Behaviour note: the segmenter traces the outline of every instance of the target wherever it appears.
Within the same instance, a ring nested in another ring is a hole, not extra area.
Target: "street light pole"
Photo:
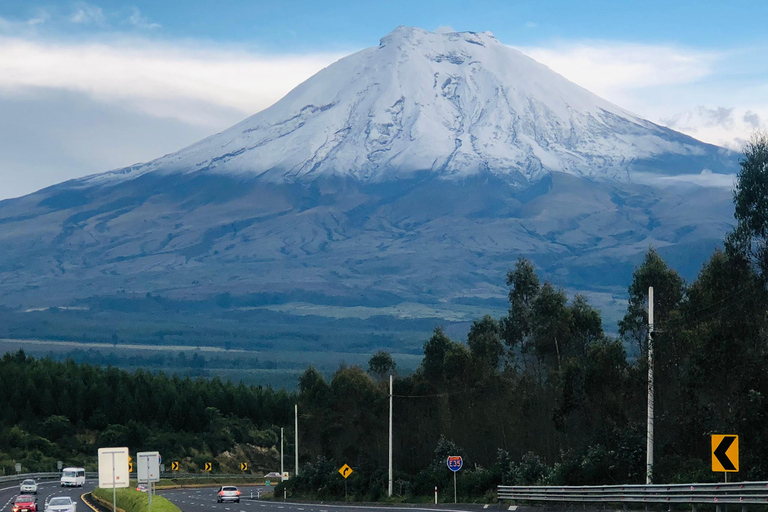
[[[298,406],[299,405],[295,404],[295,476],[299,475],[299,445],[298,422]]]
[[[646,484],[651,484],[653,479],[653,463],[654,441],[654,370],[653,347],[654,315],[653,287],[649,287],[648,292],[648,359],[648,377],[647,420],[647,467]]]
[[[389,413],[389,446],[388,469],[388,496],[391,497],[393,493],[393,375],[390,373]]]
[[[281,476],[281,481],[284,481],[284,432],[284,428],[281,427],[281,443],[280,456],[281,472],[280,470]]]

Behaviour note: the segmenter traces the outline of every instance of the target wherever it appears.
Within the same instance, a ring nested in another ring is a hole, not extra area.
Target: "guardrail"
[[[161,478],[174,479],[198,479],[202,480],[209,479],[245,479],[261,481],[268,480],[279,481],[279,478],[267,478],[254,475],[241,473],[235,474],[203,473],[189,473],[165,472],[161,474]],[[0,484],[20,482],[25,479],[32,479],[37,481],[58,480],[61,476],[61,472],[42,472],[38,473],[24,473],[2,476],[0,476]],[[94,472],[86,472],[86,480],[98,479],[98,473]],[[131,479],[136,479],[136,473],[131,473]]]
[[[706,504],[719,506],[732,504],[743,505],[768,505],[768,482],[738,482],[734,483],[703,483],[681,484],[581,486],[498,486],[498,501],[533,502],[572,502],[612,504],[620,503],[629,504],[652,504],[656,503],[677,504],[692,504],[694,511],[697,504]]]

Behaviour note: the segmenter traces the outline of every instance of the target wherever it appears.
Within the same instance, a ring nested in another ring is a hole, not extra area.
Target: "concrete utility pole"
[[[393,375],[390,375],[389,414],[389,440],[388,485],[388,495],[390,498],[393,494]]]
[[[281,481],[284,481],[284,430],[281,426],[281,439],[280,460],[280,464]]]
[[[299,405],[295,404],[295,476],[299,475],[299,445],[298,422],[298,406]]]
[[[653,302],[653,287],[649,287],[648,292],[648,387],[647,410],[647,467],[646,484],[651,484],[653,479],[653,462],[654,440],[654,370],[653,347],[654,315]]]

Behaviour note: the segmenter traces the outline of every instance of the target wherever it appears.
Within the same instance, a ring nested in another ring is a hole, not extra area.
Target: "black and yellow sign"
[[[178,471],[179,469],[179,462],[177,461],[173,461],[171,464],[171,470],[174,471]]]
[[[349,477],[353,472],[352,468],[345,464],[345,465],[341,467],[338,471],[345,479]]]
[[[204,463],[204,470],[208,472],[211,472],[212,470],[212,464],[211,462],[208,462]]]
[[[739,472],[739,441],[737,435],[711,435],[712,466],[712,472]]]
[[[129,473],[135,472],[134,471],[133,462],[129,462],[128,466],[129,468]]]
[[[240,464],[240,467],[241,471],[248,471],[248,463],[246,462],[244,462]]]

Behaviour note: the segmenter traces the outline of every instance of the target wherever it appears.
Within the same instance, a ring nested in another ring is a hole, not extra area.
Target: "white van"
[[[85,482],[85,468],[75,468],[71,467],[69,468],[63,468],[62,474],[60,482],[62,487],[69,486],[73,486],[82,487]]]

